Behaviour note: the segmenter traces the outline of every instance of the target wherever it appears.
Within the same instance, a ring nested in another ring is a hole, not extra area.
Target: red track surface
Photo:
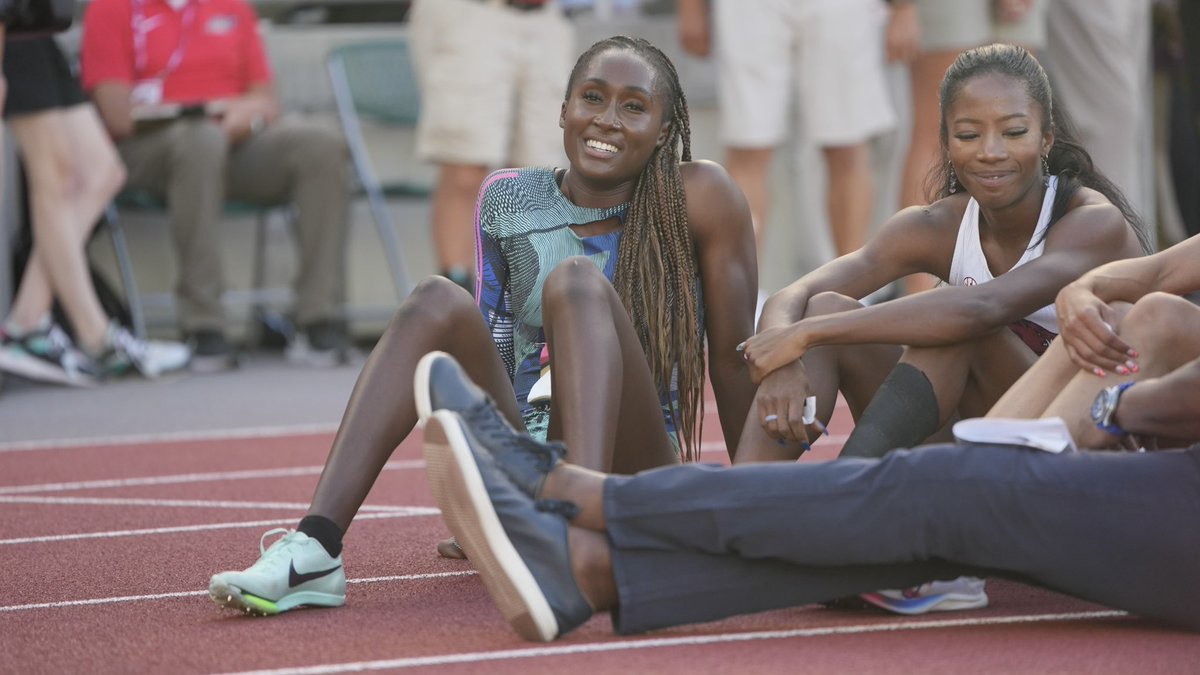
[[[514,673],[531,675],[585,670],[589,673],[871,673],[1061,673],[1200,672],[1200,638],[1048,592],[1007,582],[989,582],[989,609],[904,619],[872,610],[834,610],[812,607],[771,612],[629,638],[613,635],[608,616],[599,616],[563,640],[547,645],[526,644],[508,629],[467,562],[438,559],[433,544],[446,534],[424,480],[418,432],[400,447],[347,537],[348,606],[342,609],[297,611],[271,618],[250,618],[218,611],[203,591],[212,572],[249,565],[258,556],[258,535],[273,527],[292,527],[304,511],[330,443],[330,436],[159,442],[0,451],[0,672],[194,673],[292,669],[313,673],[358,670]],[[808,461],[831,457],[850,424],[843,408]],[[706,460],[723,461],[715,413],[709,412]]]

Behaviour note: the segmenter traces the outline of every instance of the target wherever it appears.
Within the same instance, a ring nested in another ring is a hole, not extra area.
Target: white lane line
[[[156,434],[134,434],[117,436],[19,441],[0,443],[0,453],[85,448],[103,446],[120,446],[195,441],[252,439],[325,434],[331,434],[337,431],[337,423],[316,424],[223,430],[202,430],[160,433]]]
[[[324,466],[313,465],[308,466],[222,472],[198,473],[130,478],[8,486],[0,486],[0,495],[23,494],[45,492],[58,492],[76,490],[116,488],[191,483],[245,480],[301,476],[319,474]],[[384,470],[424,469],[424,460],[399,460],[389,462],[384,466]]]
[[[0,606],[0,613],[42,609],[50,609],[147,601],[203,596],[207,596],[207,590],[200,590],[141,595],[86,599],[4,606]],[[460,576],[469,576],[477,574],[473,569],[466,571],[401,575],[354,579],[347,580],[348,584],[380,583],[402,581],[419,581]]]
[[[0,504],[92,505],[99,506],[191,507],[198,508],[231,509],[298,510],[307,510],[310,504],[295,502],[257,502],[235,501],[119,498],[24,496],[0,496]],[[407,508],[400,506],[362,505],[359,512],[392,512],[401,511]]]
[[[216,530],[287,525],[295,524],[296,520],[295,516],[287,518],[253,521],[217,523],[169,527],[67,534],[4,539],[0,539],[0,545],[10,545],[57,542],[90,539],[102,539],[124,537],[184,533]],[[355,520],[365,520],[387,518],[416,517],[439,515],[441,511],[432,507],[408,507],[391,512],[360,514]]]
[[[1113,618],[1127,616],[1125,612],[1110,610],[1085,612],[1025,615],[962,619],[922,621],[904,620],[888,623],[807,628],[799,629],[637,640],[620,640],[608,642],[467,653],[319,665],[303,667],[238,672],[230,675],[306,675],[435,666],[508,660],[553,657],[568,655],[688,646],[699,646],[724,643],[833,636],[1028,623],[1078,621]]]

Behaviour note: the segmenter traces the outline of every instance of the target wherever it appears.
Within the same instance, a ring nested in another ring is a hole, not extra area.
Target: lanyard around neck
[[[131,26],[133,38],[135,57],[135,79],[148,79],[141,76],[147,67],[148,56],[146,41],[150,27],[145,25],[147,21],[145,10],[146,0],[132,0],[132,11]],[[162,81],[179,67],[189,40],[198,5],[201,0],[190,0],[183,9],[181,24],[180,38],[165,67],[154,78]]]

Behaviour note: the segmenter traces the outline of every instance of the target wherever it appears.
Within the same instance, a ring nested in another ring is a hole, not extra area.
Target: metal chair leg
[[[146,335],[145,317],[140,294],[138,290],[133,272],[131,257],[129,253],[124,233],[119,220],[115,206],[110,203],[105,210],[104,219],[110,234],[112,243],[129,309],[134,332],[138,338],[145,339]]]

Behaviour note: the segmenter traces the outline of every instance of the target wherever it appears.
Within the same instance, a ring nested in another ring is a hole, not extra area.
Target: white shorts
[[[926,51],[959,51],[996,42],[1013,43],[1029,48],[1040,48],[1046,45],[1045,11],[1048,0],[1034,0],[1033,5],[1018,22],[1002,22],[997,17],[993,0],[916,0],[921,36],[921,50]]]
[[[882,0],[716,0],[714,10],[721,138],[727,146],[752,148],[775,146],[782,142],[793,128],[791,102],[796,102],[806,136],[822,147],[859,144],[895,125],[894,109],[885,80],[884,29],[888,11]]]
[[[575,62],[574,29],[554,1],[539,10],[519,11],[490,0],[414,0],[409,21],[409,33],[422,99],[417,131],[417,155],[424,161],[491,166],[560,165],[566,160],[558,121],[570,71]]]

